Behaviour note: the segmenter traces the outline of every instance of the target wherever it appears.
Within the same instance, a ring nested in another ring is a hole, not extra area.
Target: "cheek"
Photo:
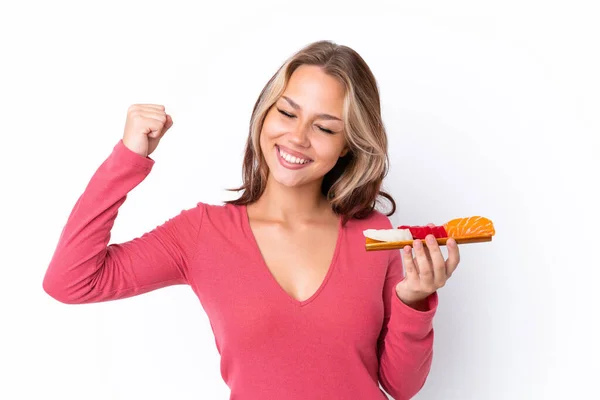
[[[285,130],[285,126],[274,116],[267,116],[263,124],[261,135],[261,143],[264,137],[265,142],[270,139],[273,139],[281,135]]]
[[[321,158],[321,159],[326,160],[334,165],[337,161],[340,156],[341,152],[343,148],[344,144],[343,140],[339,140],[338,138],[323,138],[323,140],[318,140],[312,142],[314,148]]]

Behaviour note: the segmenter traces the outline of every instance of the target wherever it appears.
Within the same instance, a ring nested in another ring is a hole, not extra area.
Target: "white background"
[[[218,203],[234,195],[224,190],[240,183],[242,153],[252,107],[264,84],[286,58],[313,40],[330,39],[354,48],[367,60],[378,80],[390,143],[391,171],[384,185],[399,203],[393,224],[443,223],[452,218],[483,214],[493,220],[498,234],[491,243],[463,245],[460,269],[440,292],[433,365],[428,381],[415,399],[598,399],[598,331],[598,206],[600,71],[598,13],[588,1],[427,1],[302,1],[206,2],[146,1],[80,2],[3,2],[0,11],[0,70],[1,162],[0,399],[228,399],[229,393],[219,374],[219,359],[207,317],[190,288],[183,286],[167,288],[123,301],[70,307],[51,299],[42,289],[42,279],[65,221],[90,177],[121,137],[128,105],[141,102],[164,104],[175,123],[153,156],[157,163],[149,177],[133,191],[121,209],[111,238],[115,242],[130,240],[199,201]]]

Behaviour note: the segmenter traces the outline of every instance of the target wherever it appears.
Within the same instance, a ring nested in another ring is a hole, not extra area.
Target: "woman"
[[[363,230],[391,228],[388,217],[396,210],[392,197],[379,190],[387,170],[387,140],[380,113],[380,101],[376,81],[364,60],[352,49],[326,41],[311,43],[286,61],[264,88],[253,110],[243,169],[242,193],[239,199],[215,206],[200,202],[147,233],[128,242],[108,245],[111,227],[127,194],[149,174],[155,161],[149,157],[173,122],[162,105],[134,105],[129,108],[123,137],[94,175],[72,211],[42,283],[47,294],[64,303],[88,303],[121,299],[170,285],[187,284],[194,290],[210,320],[221,359],[221,373],[235,400],[267,399],[387,399],[379,384],[396,399],[409,399],[422,387],[431,368],[433,336],[432,321],[437,305],[437,293],[459,264],[457,243],[449,240],[447,261],[435,242],[424,247],[417,242],[402,251],[365,252]],[[379,195],[391,200],[392,210],[387,216],[374,209]],[[407,271],[404,279],[402,261]]]

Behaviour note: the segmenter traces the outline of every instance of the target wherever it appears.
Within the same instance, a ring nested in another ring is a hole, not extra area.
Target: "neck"
[[[289,187],[279,184],[276,180],[269,177],[265,190],[254,206],[261,211],[262,215],[271,220],[286,222],[302,222],[317,219],[322,217],[324,213],[330,213],[330,206],[327,200],[321,192],[321,181],[314,182],[300,187]]]

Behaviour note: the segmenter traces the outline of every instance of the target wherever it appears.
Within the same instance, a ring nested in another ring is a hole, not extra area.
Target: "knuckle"
[[[428,277],[432,276],[432,271],[430,269],[426,268],[424,268],[421,272],[420,270],[420,275],[424,277]]]

